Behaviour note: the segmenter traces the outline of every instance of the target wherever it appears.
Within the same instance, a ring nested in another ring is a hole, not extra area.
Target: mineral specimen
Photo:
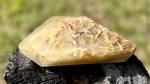
[[[136,48],[135,44],[116,33],[101,25],[96,22],[85,16],[75,17],[59,17],[55,16],[53,17],[52,17],[39,27],[35,30],[28,36],[19,44],[20,51],[29,58],[42,67],[51,66],[75,65],[82,64],[104,63],[117,62],[125,62],[134,52]]]

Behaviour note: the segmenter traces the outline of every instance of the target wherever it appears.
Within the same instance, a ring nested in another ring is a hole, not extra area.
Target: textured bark
[[[4,77],[7,83],[8,84],[149,84],[150,80],[150,79],[149,75],[140,61],[134,55],[127,61],[123,63],[115,63],[95,64],[81,65],[67,66],[47,67],[43,68],[39,66],[32,61],[20,52],[18,48],[14,51],[14,52],[9,59],[10,62],[8,66],[7,65],[7,70]]]

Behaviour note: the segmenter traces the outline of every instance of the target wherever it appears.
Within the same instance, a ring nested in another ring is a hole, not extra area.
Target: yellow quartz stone
[[[136,48],[136,45],[113,31],[109,30],[108,28],[104,27],[91,19],[85,16],[73,17],[62,17],[54,16],[49,19],[43,24],[36,29],[19,44],[19,48],[21,52],[36,63],[42,67],[54,66],[75,65],[83,64],[104,63],[121,62],[125,62],[134,52]]]

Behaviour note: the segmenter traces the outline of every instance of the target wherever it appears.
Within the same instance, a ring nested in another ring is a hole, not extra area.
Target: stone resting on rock
[[[135,55],[132,55],[126,62],[118,63],[112,63],[94,64],[76,65],[66,66],[46,67],[41,67],[28,58],[19,51],[18,47],[10,57],[9,60],[10,62],[8,66],[7,65],[7,70],[4,77],[7,83],[8,84],[150,84],[150,79],[149,75],[145,69],[143,65],[137,58]]]
[[[136,45],[130,41],[120,35],[109,29],[97,23],[89,18],[85,16],[73,17],[58,17],[54,16],[48,20],[34,31],[28,36],[19,44],[19,48],[16,49],[13,54],[9,59],[11,63],[7,67],[7,72],[6,70],[5,79],[8,84],[148,84],[150,81],[149,75],[140,61],[134,56],[134,52],[136,49]]]

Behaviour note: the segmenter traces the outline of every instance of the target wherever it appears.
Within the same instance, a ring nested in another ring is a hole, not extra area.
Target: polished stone
[[[52,66],[74,65],[85,64],[102,63],[121,62],[125,62],[134,52],[136,48],[136,45],[130,41],[111,30],[107,29],[109,28],[104,27],[91,19],[85,16],[75,17],[59,17],[55,16],[53,17],[52,17],[43,24],[36,29],[19,44],[20,51],[29,58],[39,65],[43,67]]]

